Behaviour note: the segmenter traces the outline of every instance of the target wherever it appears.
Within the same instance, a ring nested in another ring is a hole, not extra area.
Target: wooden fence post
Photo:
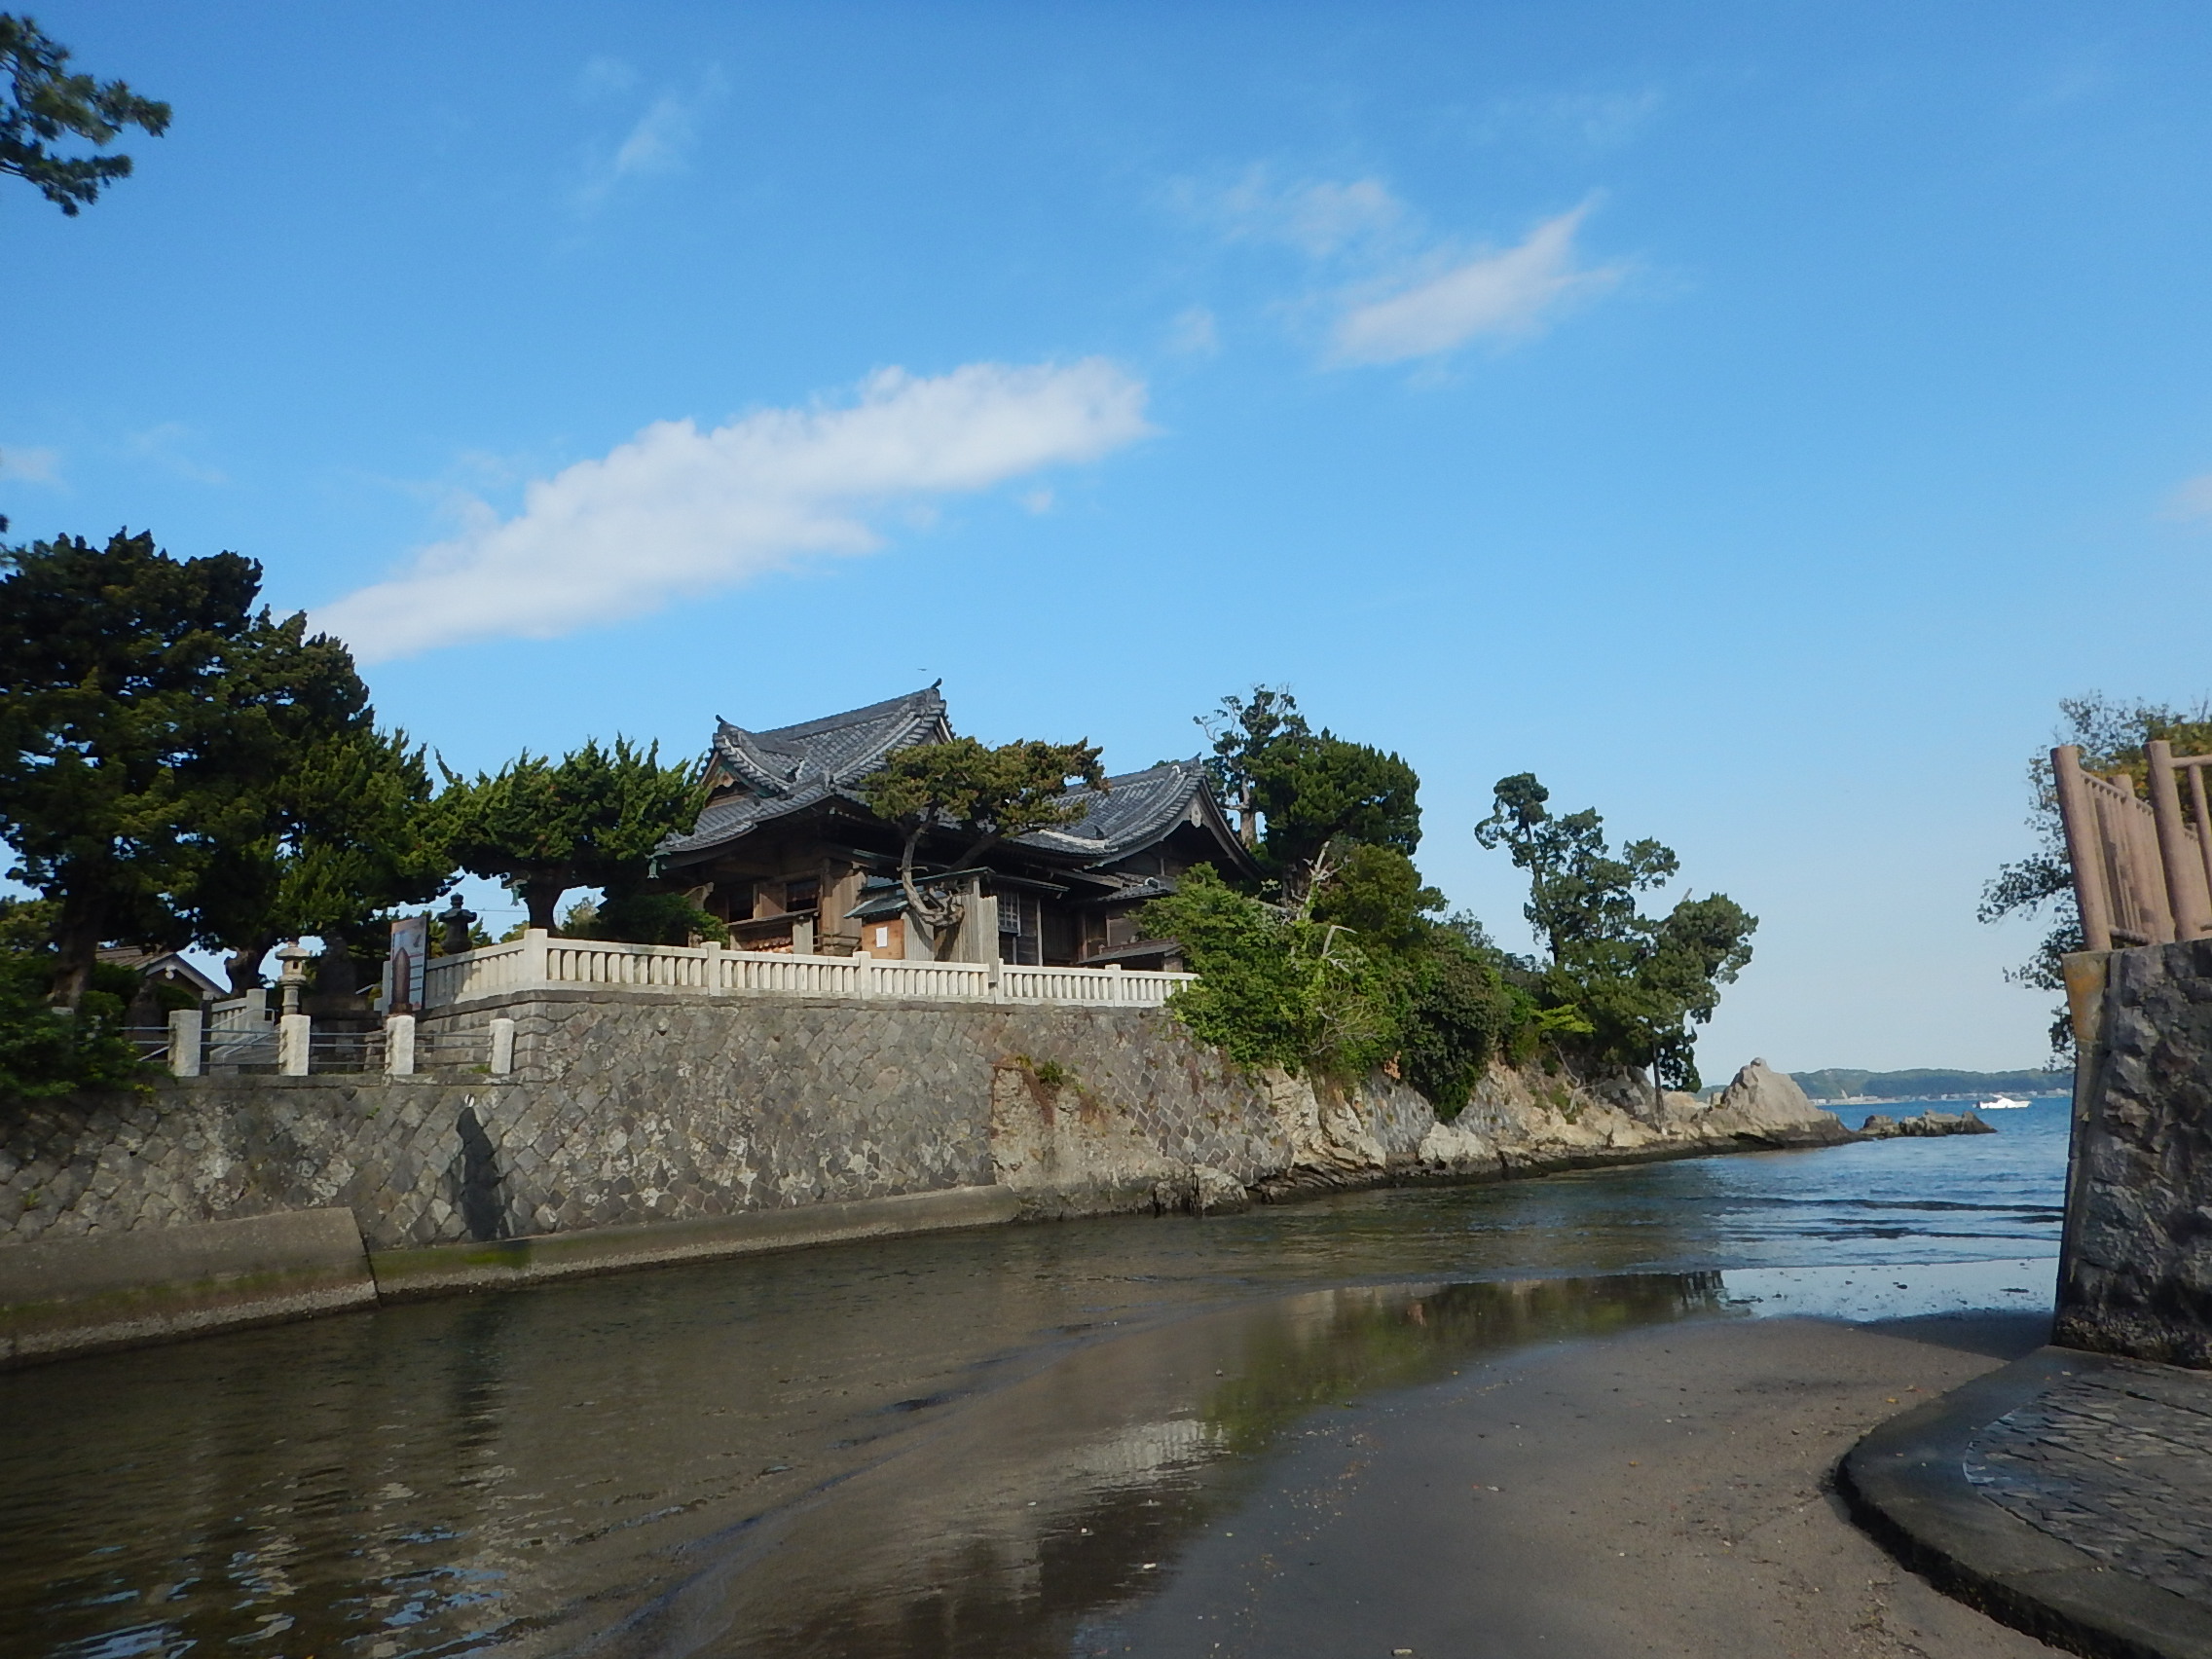
[[[2176,940],[2189,940],[2212,932],[2212,900],[2207,897],[2201,858],[2184,819],[2169,741],[2153,739],[2146,746],[2149,764],[2151,804],[2155,821],[2162,872]]]
[[[2053,779],[2060,808],[2082,927],[2087,949],[2106,952],[2113,948],[2111,903],[2105,889],[2103,848],[2083,783],[2079,746],[2065,745],[2052,750]]]

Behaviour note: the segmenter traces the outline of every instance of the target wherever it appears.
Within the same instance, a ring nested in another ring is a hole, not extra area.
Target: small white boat
[[[1975,1109],[1979,1111],[2012,1109],[2024,1109],[2032,1103],[2028,1100],[1999,1095],[1991,1099],[1977,1103]]]

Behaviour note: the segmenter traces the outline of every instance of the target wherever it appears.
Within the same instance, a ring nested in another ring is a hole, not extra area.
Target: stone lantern
[[[297,940],[292,940],[275,951],[280,966],[279,982],[282,1012],[286,1014],[299,1014],[302,994],[307,984],[307,965],[314,956]]]

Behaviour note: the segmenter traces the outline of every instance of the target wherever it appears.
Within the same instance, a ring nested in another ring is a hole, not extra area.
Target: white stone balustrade
[[[520,940],[428,961],[424,973],[424,1008],[437,1009],[508,992],[609,986],[688,990],[711,995],[780,995],[862,999],[910,999],[1111,1007],[1159,1007],[1196,977],[1188,974],[846,957],[735,951],[714,944],[681,947],[554,938],[533,929]]]

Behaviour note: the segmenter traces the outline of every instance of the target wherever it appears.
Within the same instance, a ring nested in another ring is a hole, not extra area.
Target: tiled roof
[[[735,839],[759,824],[810,806],[833,794],[853,795],[854,786],[876,769],[890,752],[921,743],[943,741],[950,735],[943,699],[934,684],[919,691],[830,717],[756,733],[721,719],[713,740],[712,756],[745,789],[710,803],[690,834],[668,838],[656,851],[662,856],[710,847]]]
[[[1154,844],[1188,817],[1194,798],[1205,784],[1201,762],[1195,760],[1163,762],[1145,771],[1110,778],[1105,792],[1086,790],[1076,793],[1087,808],[1082,818],[1069,826],[1041,830],[1015,838],[1017,844],[1089,864],[1108,862]]]
[[[943,697],[933,687],[824,719],[757,733],[720,720],[713,742],[713,758],[743,787],[709,804],[690,834],[668,838],[657,850],[658,857],[708,850],[734,840],[760,825],[836,796],[859,800],[857,786],[895,750],[950,738]],[[1085,810],[1075,823],[1015,837],[1013,844],[1081,867],[1107,864],[1153,845],[1194,815],[1194,803],[1207,788],[1202,764],[1196,759],[1161,763],[1146,770],[1111,778],[1106,790],[1075,792]]]

